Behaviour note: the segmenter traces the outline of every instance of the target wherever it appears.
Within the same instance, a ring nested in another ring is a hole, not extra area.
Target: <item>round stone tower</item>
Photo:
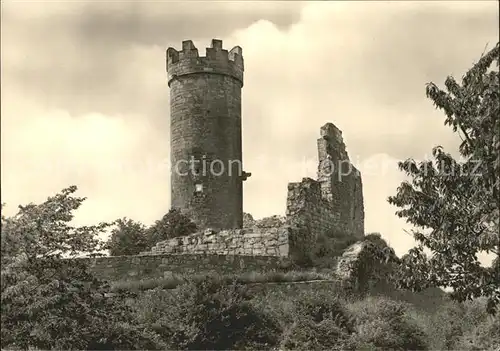
[[[243,75],[244,67],[241,47],[237,46],[228,52],[222,48],[222,41],[214,39],[210,48],[206,48],[206,57],[200,57],[197,49],[191,40],[183,41],[181,52],[169,47],[166,53],[171,119],[170,130],[171,164],[171,206],[179,209],[190,217],[202,228],[224,229],[241,228],[243,221],[243,194],[242,183],[250,174],[243,171],[242,159],[241,91],[243,84]]]

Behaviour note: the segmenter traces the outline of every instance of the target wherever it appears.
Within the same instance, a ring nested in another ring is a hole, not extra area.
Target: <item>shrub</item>
[[[486,299],[478,299],[464,303],[450,302],[443,304],[430,318],[428,333],[431,339],[434,343],[433,348],[455,350],[455,349],[466,350],[488,350],[500,345],[499,317],[489,317],[486,312]]]
[[[149,247],[153,247],[157,243],[166,240],[191,234],[197,230],[196,224],[189,218],[183,214],[177,209],[173,208],[159,220],[154,223],[146,232],[148,237]]]
[[[157,343],[156,335],[143,332],[143,327],[135,322],[129,309],[124,302],[126,297],[120,294],[114,298],[108,298],[109,286],[106,282],[99,279],[92,273],[88,261],[64,259],[63,255],[74,258],[77,254],[88,253],[95,254],[103,249],[99,237],[110,224],[102,223],[95,226],[74,227],[70,223],[73,218],[73,211],[77,210],[86,198],[73,196],[78,187],[72,185],[40,204],[31,204],[20,206],[17,214],[11,217],[0,216],[2,221],[1,242],[2,249],[1,266],[1,349],[57,349],[61,350],[76,349],[163,349],[164,345]]]
[[[439,349],[454,349],[454,345],[456,345],[460,337],[464,331],[464,324],[465,310],[462,304],[450,301],[440,306],[435,312],[431,314],[427,333],[429,334],[431,340],[435,343],[433,346]]]
[[[317,294],[305,299],[297,300],[296,310],[298,319],[308,319],[316,323],[329,319],[335,321],[340,328],[348,333],[354,332],[354,326],[350,315],[345,308],[345,301],[342,300],[334,296],[326,296],[323,294]]]
[[[116,221],[116,227],[112,230],[108,245],[109,252],[111,256],[132,255],[136,255],[148,249],[148,240],[146,234],[146,228],[142,223],[125,218]]]
[[[255,225],[255,221],[252,215],[248,213],[244,212],[243,215],[243,228],[250,228],[254,226]]]
[[[280,349],[291,350],[342,350],[351,349],[350,344],[350,336],[337,324],[335,320],[327,319],[321,321],[317,323],[310,319],[300,319],[294,323],[284,335],[280,348]]]
[[[269,349],[278,343],[281,331],[276,321],[250,303],[243,287],[236,284],[226,285],[221,284],[219,280],[208,277],[205,279],[180,286],[177,290],[169,292],[158,290],[150,291],[137,305],[139,318],[146,323],[151,323],[153,330],[163,336],[173,348],[190,350],[211,349],[223,350],[228,349]]]
[[[494,351],[498,351],[500,344],[500,318],[497,316],[488,317],[485,320],[478,324],[474,325],[469,325],[471,326],[458,340],[454,347],[454,349],[470,351],[477,351],[481,350]]]
[[[486,298],[482,298],[465,302],[464,304],[465,315],[463,319],[463,332],[460,336],[457,342],[453,347],[456,349],[467,350],[498,350],[500,343],[500,316],[498,315],[491,316],[487,314],[486,307],[488,302]]]
[[[294,282],[316,280],[325,280],[329,278],[326,274],[310,271],[291,271],[287,272],[273,271],[263,273],[253,272],[238,274],[221,275],[215,274],[195,274],[191,275],[181,274],[173,274],[168,277],[137,280],[124,280],[112,282],[112,291],[118,292],[125,291],[131,291],[136,292],[154,289],[154,288],[173,289],[183,284],[205,280],[209,277],[214,280],[218,280],[221,283],[231,284],[233,281],[243,285],[256,283],[281,282]]]
[[[414,320],[411,319],[407,312],[407,308],[404,304],[384,298],[377,298],[369,297],[360,301],[349,304],[348,307],[356,318],[356,334],[355,341],[360,344],[371,345],[375,348],[397,350],[428,350],[427,337]]]
[[[146,291],[139,295],[137,299],[132,302],[135,317],[138,322],[146,326],[150,332],[153,332],[160,336],[163,342],[168,345],[168,349],[178,349],[173,343],[174,328],[175,329],[177,320],[173,316],[172,310],[177,304],[176,297],[173,290],[154,289],[152,290]]]
[[[341,256],[344,250],[349,246],[355,243],[357,239],[351,235],[347,233],[338,231],[332,232],[319,236],[315,248],[315,257],[318,259],[325,257],[336,257]]]
[[[382,248],[387,247],[389,246],[385,240],[382,237],[380,233],[372,233],[364,235],[364,239],[365,241],[369,241],[377,245],[377,246]]]
[[[2,296],[1,333],[2,347],[27,349],[31,348],[46,349],[93,349],[97,350],[112,349],[163,349],[163,344],[151,333],[143,332],[142,326],[136,322],[130,309],[126,306],[125,301],[129,294],[120,294],[112,298],[105,297],[110,290],[107,283],[94,278],[81,261],[72,262],[50,258],[40,259],[35,263],[41,268],[29,280],[32,286],[27,285],[22,276],[14,278],[19,279],[21,283],[15,286],[13,277],[9,277],[9,285],[2,286]]]
[[[297,297],[294,314],[294,322],[290,325],[285,332],[281,344],[281,348],[285,349],[322,350],[326,349],[333,350],[343,350],[351,348],[351,335],[355,329],[352,318],[345,308],[345,301],[334,295],[322,292],[311,295],[301,294]]]

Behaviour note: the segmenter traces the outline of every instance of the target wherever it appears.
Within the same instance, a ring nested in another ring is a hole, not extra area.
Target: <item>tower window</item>
[[[203,184],[198,183],[196,184],[195,185],[195,192],[199,193],[203,192]]]

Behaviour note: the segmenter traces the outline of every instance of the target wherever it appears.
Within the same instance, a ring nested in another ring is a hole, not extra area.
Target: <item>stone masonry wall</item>
[[[257,221],[247,215],[246,222],[247,228],[221,230],[209,229],[186,236],[159,242],[151,251],[142,253],[144,255],[168,254],[173,255],[196,255],[261,256],[289,258],[293,261],[309,260],[317,248],[318,238],[322,236],[342,243],[341,236],[351,236],[356,239],[361,239],[364,235],[364,215],[361,178],[360,173],[350,163],[340,132],[333,124],[329,123],[321,128],[321,137],[318,141],[319,164],[318,169],[318,180],[304,177],[301,182],[288,184],[286,218],[271,217]]]
[[[266,272],[280,270],[286,270],[289,264],[287,259],[282,257],[246,256],[226,255],[191,255],[187,254],[183,255],[165,255],[116,256],[92,258],[80,258],[81,260],[91,260],[91,270],[99,277],[113,281],[120,280],[135,280],[170,277],[173,274],[203,274],[208,273],[231,274],[235,274],[255,271],[260,272]]]
[[[189,235],[160,242],[148,252],[142,254],[212,254],[225,255],[266,256],[287,257],[289,250],[289,242],[288,244],[289,230],[287,227],[275,228],[255,228],[227,230],[218,232],[210,229]]]
[[[287,223],[292,229],[294,233],[292,237],[294,241],[291,247],[293,256],[296,255],[302,257],[306,256],[313,251],[317,240],[320,235],[333,232],[338,229],[339,215],[328,201],[322,198],[321,185],[319,182],[310,178],[303,178],[302,182],[296,183],[289,183],[288,187],[287,208],[286,212],[287,216]]]
[[[318,170],[318,180],[321,186],[322,198],[328,201],[332,210],[338,216],[336,224],[339,230],[359,238],[364,237],[364,206],[363,202],[361,174],[351,163],[342,137],[342,133],[336,126],[331,123],[326,123],[320,130],[321,138],[317,140],[319,161]]]
[[[318,180],[304,177],[301,183],[289,183],[287,199],[287,223],[291,228],[290,256],[296,256],[307,257],[314,249],[319,236],[325,235],[330,237],[340,234],[350,235],[357,239],[361,239],[364,235],[364,212],[361,177],[360,173],[350,162],[340,131],[332,123],[328,123],[320,129],[321,136],[318,140],[318,154],[319,158],[318,173]]]
[[[359,173],[350,162],[339,130],[330,122],[321,128],[321,137],[318,141],[319,164],[318,169],[318,181],[307,177],[298,183],[288,184],[286,219],[275,216],[257,221],[246,215],[246,228],[241,229],[217,230],[210,229],[183,237],[167,240],[159,243],[149,252],[141,253],[145,255],[170,254],[176,255],[197,254],[210,254],[225,255],[285,257],[295,261],[304,259],[309,260],[316,249],[319,236],[323,236],[333,240],[342,236],[351,236],[356,239],[361,239],[364,235],[364,216],[361,177]]]
[[[206,48],[206,56],[201,57],[191,40],[183,41],[181,52],[171,47],[167,51],[167,62],[168,84],[170,91],[170,147],[172,167],[171,178],[171,206],[179,209],[202,228],[226,229],[241,228],[243,207],[242,196],[243,182],[249,174],[242,170],[242,144],[241,95],[244,67],[241,47],[235,47],[229,52],[222,47],[222,41],[214,39],[210,48]]]

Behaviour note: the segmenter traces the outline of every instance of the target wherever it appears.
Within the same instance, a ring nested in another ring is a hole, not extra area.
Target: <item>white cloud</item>
[[[107,116],[97,113],[80,116],[71,116],[65,111],[23,110],[18,107],[17,112],[24,112],[21,120],[2,119],[2,183],[3,199],[9,205],[6,209],[7,213],[15,212],[17,204],[42,201],[47,197],[74,183],[80,187],[79,195],[88,197],[77,217],[78,222],[87,224],[99,221],[108,221],[124,216],[138,217],[144,221],[151,222],[167,209],[169,198],[167,188],[169,177],[168,170],[160,164],[165,160],[160,150],[154,148],[156,141],[152,142],[148,138],[155,133],[138,115],[133,118],[124,118],[120,116]],[[157,210],[138,204],[151,201],[156,201]],[[149,145],[153,146],[151,150],[145,149]]]

